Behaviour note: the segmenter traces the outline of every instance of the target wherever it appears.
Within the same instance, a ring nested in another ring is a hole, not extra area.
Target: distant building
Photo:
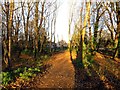
[[[52,42],[53,43],[48,42],[47,47],[50,47],[50,45],[52,49],[56,47],[56,43]]]
[[[63,40],[62,40],[57,43],[57,47],[63,47],[67,48],[68,46],[68,44]]]
[[[50,45],[52,49],[57,48],[67,48],[68,46],[68,44],[63,40],[60,41],[56,43],[52,42],[52,45],[49,41],[48,43],[47,46],[49,49]]]

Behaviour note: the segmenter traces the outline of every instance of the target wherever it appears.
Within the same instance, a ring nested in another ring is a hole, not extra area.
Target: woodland
[[[0,89],[10,89],[14,88],[25,89],[32,88],[36,89],[43,88],[77,88],[84,89],[119,90],[120,86],[120,1],[118,0],[117,2],[108,0],[106,1],[99,0],[95,1],[89,0],[85,0],[81,1],[77,0],[71,0],[70,5],[69,11],[68,30],[68,36],[69,42],[67,42],[63,39],[58,41],[59,35],[56,35],[56,27],[57,17],[59,9],[62,4],[58,4],[59,0],[36,0],[35,2],[31,1],[23,2],[24,1],[19,2],[15,2],[15,0],[11,0],[9,1],[5,0],[2,2],[0,2],[1,13],[0,17],[1,19],[0,23],[2,28],[1,27],[0,46],[1,54],[0,58],[1,63],[0,76]]]

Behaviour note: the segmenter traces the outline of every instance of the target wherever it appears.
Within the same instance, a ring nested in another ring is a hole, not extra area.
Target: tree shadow
[[[102,90],[106,89],[104,86],[103,81],[102,83],[102,79],[101,81],[98,75],[94,69],[90,66],[87,68],[89,69],[84,68],[83,64],[79,63],[80,62],[76,60],[72,60],[72,63],[74,67],[75,71],[75,77],[74,75],[75,79],[75,83],[74,88],[79,89],[91,89],[100,90],[98,89]],[[89,76],[88,70],[90,71],[90,75]]]
[[[119,90],[120,88],[120,79],[114,75],[114,74],[107,70],[106,70],[105,74],[104,74],[106,78],[107,78],[114,88],[115,90]]]
[[[116,50],[112,50],[105,48],[107,49],[99,49],[98,52],[105,55],[112,56],[113,56],[113,55],[115,51]]]
[[[95,69],[98,73],[100,78],[104,77],[102,78],[104,79],[101,79],[106,89],[108,89],[112,90],[110,89],[115,90],[119,90],[120,86],[120,79],[118,77],[120,76],[116,77],[115,74],[116,73],[111,72],[113,70],[111,68],[111,71],[109,69],[108,71],[106,67],[105,69],[105,67],[100,65],[99,63],[95,61],[94,63],[93,63],[96,69]]]

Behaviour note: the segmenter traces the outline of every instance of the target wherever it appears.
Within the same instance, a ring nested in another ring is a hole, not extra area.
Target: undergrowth
[[[20,78],[24,80],[28,80],[33,77],[36,76],[37,73],[41,72],[41,69],[38,67],[33,68],[23,67],[24,68],[21,67],[15,70],[5,72],[1,72],[0,74],[0,78],[2,81],[2,85],[6,86],[7,85],[16,80],[16,78]]]

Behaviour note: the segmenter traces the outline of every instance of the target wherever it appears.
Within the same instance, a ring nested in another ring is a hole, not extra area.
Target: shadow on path
[[[106,89],[104,86],[103,81],[102,83],[102,79],[101,81],[97,73],[96,74],[96,70],[95,72],[92,67],[89,67],[89,70],[91,75],[89,75],[87,71],[83,66],[81,63],[81,65],[77,63],[79,62],[76,60],[72,60],[72,63],[74,67],[75,71],[75,83],[74,88],[81,89],[89,89],[102,90]]]
[[[113,86],[115,90],[119,90],[120,88],[120,79],[117,78],[114,74],[107,70],[106,69],[104,76],[105,74],[105,76],[112,85]]]

